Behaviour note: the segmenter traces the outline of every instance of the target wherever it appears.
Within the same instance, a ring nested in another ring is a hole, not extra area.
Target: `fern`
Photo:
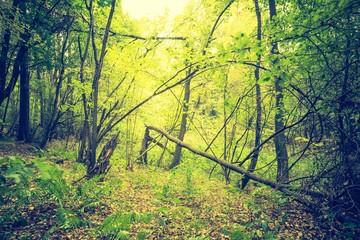
[[[83,220],[78,217],[74,212],[68,209],[62,207],[58,209],[57,214],[56,214],[59,221],[59,224],[58,224],[60,228],[69,229],[73,229],[79,227],[86,226],[90,226],[91,224],[89,221]]]
[[[102,188],[98,188],[94,185],[100,180],[101,176],[94,178],[75,188],[64,179],[64,170],[55,164],[42,158],[38,158],[33,161],[39,173],[37,180],[39,189],[47,200],[53,201],[59,205],[59,208],[56,215],[58,222],[56,226],[50,229],[55,232],[57,228],[73,229],[82,226],[89,226],[91,223],[79,217],[81,213],[83,213],[86,208],[99,206],[101,203],[100,199],[102,195],[100,193]]]
[[[1,179],[0,186],[2,187],[9,181],[13,183],[17,184],[21,183],[23,187],[28,187],[29,185],[29,179],[33,177],[34,176],[34,172],[33,171],[22,158],[11,156],[9,157],[0,157],[0,181]]]
[[[250,238],[246,232],[245,233],[243,229],[235,228],[232,230],[231,237],[231,239],[234,240],[243,240],[243,239],[245,240],[250,239]]]
[[[99,181],[101,181],[103,177],[102,175],[99,175],[87,181],[80,185],[76,188],[76,192],[74,192],[72,202],[73,205],[77,206],[81,213],[85,212],[85,210],[88,210],[92,208],[95,208],[102,205],[103,204],[102,199],[109,186],[108,184],[100,186],[98,186]]]
[[[96,186],[98,183],[103,177],[103,175],[98,175],[100,176],[96,176],[88,180],[81,185],[78,186],[76,190],[76,194],[74,197],[75,201],[76,200],[84,198],[92,198],[99,199],[103,194],[104,190],[100,187]]]
[[[51,200],[55,200],[62,208],[69,199],[70,195],[72,191],[72,186],[66,182],[66,181],[63,177],[63,170],[57,165],[53,163],[40,158],[33,159],[33,161],[38,170],[40,174],[37,180],[40,188],[45,194],[46,197]]]
[[[15,223],[21,221],[22,218],[18,210],[32,201],[33,193],[29,189],[31,180],[35,175],[33,170],[22,158],[16,157],[10,157],[0,157],[0,205],[4,205],[0,212],[0,224],[3,224],[5,222]]]
[[[85,219],[83,214],[87,209],[94,208],[94,209],[102,204],[101,199],[109,185],[104,185],[98,186],[99,181],[104,176],[98,176],[75,187],[66,181],[64,177],[64,170],[56,164],[44,158],[35,158],[30,164],[18,157],[8,157],[4,158],[0,158],[0,204],[4,205],[0,214],[0,224],[14,224],[27,225],[26,219],[22,217],[20,209],[27,209],[30,205],[36,208],[37,205],[41,205],[54,203],[57,207],[56,216],[56,220],[47,233],[48,238],[53,233],[59,229],[72,229],[85,226],[90,226],[91,222]],[[128,235],[126,230],[131,222],[134,221],[134,217],[127,216],[125,223],[120,226],[122,230],[114,235],[116,239],[127,239]]]
[[[99,230],[100,234],[108,238],[118,238],[119,235],[123,235],[122,231],[124,231],[124,229],[128,229],[129,225],[129,224],[126,217],[120,212],[117,213],[112,215],[111,215],[104,220],[104,221],[98,229]]]
[[[98,229],[99,234],[106,237],[107,239],[111,238],[118,239],[127,239],[130,226],[133,222],[144,222],[149,223],[153,215],[145,213],[143,214],[130,213],[126,213],[118,212],[118,213],[111,215],[107,218],[104,221]]]

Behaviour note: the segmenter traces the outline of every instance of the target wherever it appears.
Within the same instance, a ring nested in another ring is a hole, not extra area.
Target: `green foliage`
[[[66,160],[75,160],[77,156],[77,154],[76,150],[67,149],[62,147],[60,148],[61,147],[53,148],[54,147],[47,149],[47,154],[59,159]]]
[[[37,168],[40,175],[37,180],[40,192],[42,192],[45,199],[56,202],[60,206],[57,212],[57,216],[59,221],[58,226],[61,228],[75,228],[81,226],[88,226],[90,222],[81,218],[81,214],[89,211],[93,208],[99,207],[102,203],[101,199],[104,192],[104,188],[98,187],[95,185],[104,177],[100,175],[93,178],[81,185],[79,185],[75,188],[64,179],[63,176],[64,171],[57,165],[44,159],[37,158],[33,161]]]
[[[170,185],[164,185],[162,188],[161,197],[162,195],[163,199],[166,199],[172,197],[173,193],[173,187]]]
[[[250,239],[250,238],[246,232],[243,230],[245,229],[235,228],[231,231],[231,236],[229,237],[233,240],[235,240],[246,239],[244,240]]]
[[[90,226],[91,222],[85,219],[83,214],[87,212],[92,208],[99,207],[102,203],[102,198],[105,187],[98,187],[96,186],[102,176],[96,177],[75,188],[64,179],[64,170],[57,165],[43,158],[35,158],[31,165],[21,158],[17,157],[8,157],[4,158],[0,158],[0,197],[1,203],[6,205],[0,215],[0,222],[4,224],[27,225],[26,220],[18,209],[30,209],[31,212],[36,208],[42,208],[46,206],[57,208],[55,222],[47,233],[48,236],[58,229],[74,229],[80,227]]]
[[[127,239],[129,238],[129,234],[130,226],[133,222],[142,222],[149,223],[152,217],[152,215],[151,214],[143,213],[128,213],[118,212],[112,215],[111,215],[105,219],[103,223],[99,226],[98,230],[98,234],[101,236],[105,237],[108,239]],[[143,236],[143,234],[139,236]]]
[[[190,226],[196,229],[201,230],[199,229],[203,228],[208,224],[204,221],[202,220],[195,220],[191,222],[190,221]]]
[[[29,185],[29,178],[34,176],[34,174],[32,170],[29,166],[22,158],[18,157],[11,156],[9,157],[1,157],[0,160],[0,171],[1,169],[0,175],[2,187],[7,187],[5,186],[6,182],[8,186],[10,183],[20,184],[20,183],[25,186],[23,187],[28,187]]]
[[[187,168],[185,172],[186,176],[186,178],[185,193],[190,196],[191,194],[195,193],[195,191],[193,179],[193,173],[192,169],[188,168]]]
[[[190,240],[208,240],[212,239],[208,237],[204,237],[200,236],[202,237],[193,237],[187,238]]]
[[[147,238],[146,239],[147,235],[147,232],[143,231],[141,231],[137,234],[136,239],[139,240],[146,240]]]
[[[74,210],[69,209],[62,207],[60,207],[57,211],[56,216],[58,220],[58,227],[64,229],[74,229],[80,227],[87,227],[91,225],[91,222],[87,220],[84,220],[79,217]],[[57,228],[56,227],[52,229],[54,230]]]
[[[97,1],[97,4],[101,7],[106,7],[110,6],[112,1],[110,0],[101,0]]]
[[[30,182],[35,175],[34,171],[22,158],[10,156],[11,157],[0,157],[0,205],[7,204],[8,208],[3,208],[0,214],[0,224],[2,224],[9,221],[21,225],[25,223],[25,220],[18,211],[21,207],[25,206],[30,203],[32,199],[34,194],[31,188]]]
[[[72,188],[72,186],[66,182],[66,181],[63,177],[63,170],[59,166],[54,163],[47,161],[41,158],[33,159],[33,163],[34,163],[39,172],[39,176],[37,180],[39,188],[44,194],[44,198],[55,201],[62,207],[69,201]]]

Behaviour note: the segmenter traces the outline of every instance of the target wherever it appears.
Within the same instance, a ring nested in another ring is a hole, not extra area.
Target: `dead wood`
[[[90,178],[94,177],[94,176],[102,174],[106,174],[110,169],[110,159],[118,143],[118,139],[119,133],[118,133],[110,139],[103,148],[94,167],[88,172],[87,177]]]
[[[292,197],[297,201],[303,204],[308,207],[313,209],[313,204],[309,200],[305,198],[305,194],[304,196],[297,193],[301,191],[293,188],[287,184],[282,184],[259,176],[244,169],[215,156],[201,150],[197,149],[186,143],[174,137],[164,130],[160,128],[154,126],[146,125],[147,129],[155,131],[161,134],[171,141],[187,149],[196,154],[206,158],[215,162],[236,172],[243,174],[252,180],[264,184],[280,191],[287,195]]]

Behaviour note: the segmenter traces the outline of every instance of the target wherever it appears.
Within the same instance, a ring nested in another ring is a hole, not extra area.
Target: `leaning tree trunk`
[[[204,151],[197,149],[186,143],[170,135],[169,133],[162,129],[157,127],[147,125],[147,129],[155,131],[161,134],[171,141],[185,148],[198,155],[206,158],[217,163],[222,166],[244,175],[248,176],[252,180],[264,184],[280,191],[292,197],[299,202],[310,208],[315,208],[317,204],[314,204],[307,199],[306,195],[312,196],[318,198],[322,200],[328,196],[318,192],[308,191],[304,191],[298,188],[294,188],[290,185],[280,183],[261,177],[242,168],[236,165],[223,160],[223,159],[219,158]]]
[[[275,135],[274,139],[275,145],[276,156],[277,164],[277,181],[283,183],[288,181],[289,177],[288,160],[289,162],[286,146],[286,140],[284,132],[280,132],[279,134]],[[277,132],[284,128],[284,112],[283,93],[282,80],[280,76],[276,76],[274,85],[275,89],[275,108],[276,113],[275,114],[275,132]],[[276,5],[275,0],[269,0],[270,16],[272,22],[276,14]],[[279,54],[279,51],[277,42],[273,42],[272,47],[271,54],[275,55],[275,56]],[[272,63],[275,68],[280,62],[277,56]]]

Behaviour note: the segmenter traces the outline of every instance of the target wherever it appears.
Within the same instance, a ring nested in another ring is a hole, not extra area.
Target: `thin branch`
[[[220,20],[223,15],[230,7],[235,1],[236,0],[231,0],[225,7],[219,15],[216,20],[212,28],[207,41],[203,49],[203,53],[205,53],[206,49],[209,45],[212,40],[213,35],[216,29],[219,25]]]
[[[145,37],[132,34],[128,34],[113,32],[115,31],[110,30],[111,36],[115,36],[117,35],[123,37],[131,38],[133,39],[146,41],[149,40],[179,40],[183,41],[187,40],[187,37],[181,37],[177,36],[173,37],[163,37],[157,36]]]
[[[255,148],[245,157],[243,161],[246,161],[248,159],[258,150],[265,144],[275,137],[277,135],[283,132],[288,129],[293,127],[302,122],[308,115],[312,113],[311,111],[308,111],[303,117],[296,122],[290,125],[286,126],[273,134],[267,138],[259,145]]]

